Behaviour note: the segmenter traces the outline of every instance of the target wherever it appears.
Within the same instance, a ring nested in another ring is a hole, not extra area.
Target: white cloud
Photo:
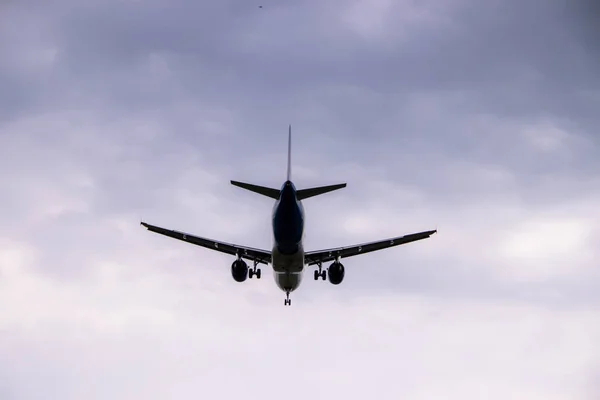
[[[157,272],[156,250],[130,266],[103,264],[90,281],[67,285],[44,278],[28,268],[27,256],[9,276],[3,263],[2,302],[21,312],[3,316],[5,339],[0,347],[3,358],[17,356],[20,361],[2,374],[11,380],[15,399],[35,397],[35,385],[15,386],[26,378],[44,381],[45,371],[53,370],[54,389],[46,388],[46,395],[77,399],[84,392],[89,399],[108,397],[122,399],[143,395],[151,399],[165,399],[175,394],[186,396],[199,390],[216,398],[226,398],[238,392],[240,386],[253,387],[268,373],[272,384],[260,389],[263,398],[276,398],[287,385],[285,379],[292,373],[299,382],[308,382],[287,396],[296,400],[316,392],[321,397],[375,394],[380,398],[425,399],[445,394],[446,398],[495,398],[517,397],[525,393],[532,398],[581,398],[580,385],[596,355],[591,349],[600,330],[596,313],[561,312],[520,305],[478,304],[429,299],[422,296],[395,295],[359,297],[347,303],[336,302],[330,288],[326,303],[298,302],[298,307],[284,308],[267,297],[258,312],[255,305],[243,301],[233,287],[211,288],[212,283],[225,278],[227,271],[205,270],[191,280]],[[237,289],[271,284],[265,279]],[[228,293],[235,298],[228,302],[222,293]],[[308,282],[302,297],[311,290]]]
[[[390,12],[395,3],[389,0],[380,0],[368,3],[361,1],[355,1],[350,7],[343,11],[342,18],[354,31],[364,38],[377,40],[382,38],[388,30],[387,23],[387,19],[391,16]]]
[[[593,146],[593,143],[588,140],[579,132],[574,129],[575,127],[572,123],[568,124],[563,123],[564,127],[559,126],[556,122],[542,121],[524,128],[522,134],[532,147],[542,152],[561,155],[562,154],[567,156],[572,160],[579,151],[587,146]],[[561,162],[560,158],[557,162]]]
[[[569,275],[581,270],[581,264],[588,262],[593,258],[593,252],[588,241],[594,228],[594,220],[590,220],[582,216],[578,219],[574,218],[565,219],[557,218],[542,218],[525,221],[514,231],[507,235],[508,237],[500,245],[507,265],[513,273],[524,278],[538,275],[546,276],[550,274]]]
[[[562,130],[555,127],[533,127],[526,130],[524,133],[534,146],[538,147],[541,151],[555,151],[566,146],[565,142],[568,138],[568,134]]]
[[[388,0],[366,1],[357,0],[340,8],[339,15],[340,20],[347,29],[363,40],[374,46],[385,44],[391,48],[399,43],[405,43],[418,37],[418,34],[434,27],[438,29],[442,26],[450,26],[451,21],[447,14],[453,11],[445,4],[439,2],[421,1],[394,1]]]

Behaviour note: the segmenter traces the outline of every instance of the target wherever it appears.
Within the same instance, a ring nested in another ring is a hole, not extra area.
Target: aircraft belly
[[[281,273],[283,272],[298,273],[302,272],[304,268],[304,252],[302,246],[300,246],[299,250],[296,254],[290,255],[281,254],[275,246],[272,252],[272,266],[274,271]]]
[[[281,290],[286,291],[292,292],[298,288],[302,280],[302,273],[290,272],[275,272],[274,270],[274,275],[275,281],[277,285]]]

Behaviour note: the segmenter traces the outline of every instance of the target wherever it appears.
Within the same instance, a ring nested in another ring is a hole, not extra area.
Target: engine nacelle
[[[244,261],[240,259],[233,262],[231,266],[231,272],[233,279],[237,282],[244,282],[248,277],[248,270],[249,270],[248,266],[245,261]]]
[[[345,269],[343,265],[339,262],[333,262],[328,269],[328,274],[327,274],[329,282],[332,284],[336,285],[340,284],[343,280],[345,275]]]

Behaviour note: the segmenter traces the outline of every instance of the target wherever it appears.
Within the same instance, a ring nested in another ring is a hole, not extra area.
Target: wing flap
[[[269,264],[271,261],[271,253],[265,250],[257,249],[223,242],[197,236],[183,232],[167,229],[141,222],[141,225],[145,227],[150,231],[169,237],[194,244],[209,249],[231,255],[238,255],[243,258],[265,264]]]
[[[322,262],[327,262],[335,260],[336,257],[345,258],[393,247],[428,238],[437,232],[437,230],[431,230],[387,239],[356,245],[309,252],[305,253],[305,258],[307,261],[307,265],[313,265]]]

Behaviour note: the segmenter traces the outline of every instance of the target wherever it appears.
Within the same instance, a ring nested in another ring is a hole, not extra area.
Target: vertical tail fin
[[[291,179],[291,123],[289,126],[288,145],[288,155],[287,174],[287,181],[290,181]]]

